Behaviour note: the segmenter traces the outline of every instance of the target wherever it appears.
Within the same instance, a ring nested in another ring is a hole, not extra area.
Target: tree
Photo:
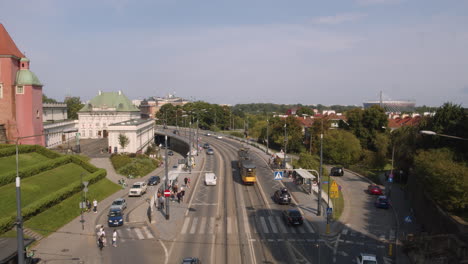
[[[65,99],[65,103],[67,104],[67,114],[69,119],[78,119],[78,111],[82,109],[84,105],[84,104],[81,103],[80,97],[70,97]]]
[[[285,119],[280,119],[279,117],[275,117],[270,120],[270,124],[271,132],[269,130],[269,139],[272,147],[279,149],[283,149],[285,142],[285,126],[286,124],[287,146],[286,152],[301,152],[304,148],[302,142],[303,140],[302,129],[298,120],[293,116],[289,116]]]
[[[361,146],[359,141],[356,136],[351,133],[347,131],[341,130],[330,130],[325,136],[323,140],[323,149],[324,159],[330,163],[335,164],[340,164],[346,167],[357,162],[360,156],[361,152]]]
[[[120,133],[118,139],[119,144],[121,147],[123,151],[127,145],[128,147],[128,145],[130,142],[129,138],[124,134]]]
[[[308,116],[313,116],[315,114],[313,110],[310,108],[306,107],[302,107],[300,108],[296,111],[296,115],[299,116],[307,115]]]
[[[320,161],[318,156],[312,155],[308,153],[304,152],[299,154],[299,158],[297,161],[293,161],[294,168],[313,169],[318,171],[319,169]]]
[[[44,93],[42,97],[42,102],[45,103],[58,103],[55,99],[47,97]]]
[[[347,116],[349,125],[348,129],[360,140],[362,147],[368,149],[372,151],[377,151],[376,140],[377,134],[384,131],[388,125],[388,120],[386,115],[384,109],[376,105],[374,105],[369,108],[364,110],[357,108],[351,110],[347,112],[346,116]]]

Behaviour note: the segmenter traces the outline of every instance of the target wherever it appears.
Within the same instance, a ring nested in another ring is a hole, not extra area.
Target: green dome
[[[43,86],[36,75],[34,73],[27,69],[22,69],[17,72],[16,81],[16,85],[26,85]]]
[[[31,61],[27,58],[24,57],[20,59],[20,62],[29,62]]]
[[[139,112],[140,110],[132,104],[132,103],[123,93],[119,92],[100,92],[98,96],[95,97],[78,112],[84,112],[91,111],[95,108],[100,108],[104,110],[111,108],[116,110],[114,111],[127,112]]]

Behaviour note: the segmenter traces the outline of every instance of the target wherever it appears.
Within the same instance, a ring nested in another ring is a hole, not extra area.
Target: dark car
[[[389,201],[388,197],[384,196],[379,196],[376,200],[375,202],[375,206],[378,208],[389,209],[390,205],[390,201]]]
[[[204,149],[209,149],[210,148],[210,144],[209,143],[205,143],[203,146]]]
[[[330,176],[342,176],[344,175],[344,171],[343,167],[332,167],[330,172]]]
[[[148,185],[156,185],[160,183],[160,177],[158,176],[151,176],[148,180]]]
[[[182,262],[182,264],[201,264],[202,262],[197,258],[184,258]]]
[[[207,148],[206,154],[209,155],[214,155],[214,150],[210,148],[208,150]]]
[[[111,227],[120,226],[124,224],[123,213],[119,208],[112,208],[109,210],[108,219],[108,226]]]
[[[295,209],[292,209],[288,210],[284,210],[282,214],[283,214],[283,217],[287,225],[299,225],[303,224],[303,218],[302,214],[297,210]]]
[[[279,204],[290,204],[291,202],[291,196],[287,189],[288,188],[282,188],[282,189],[275,191],[274,196],[274,201]]]
[[[372,195],[383,195],[383,190],[378,186],[374,184],[372,184],[368,186],[368,193]]]
[[[168,151],[168,156],[173,156],[174,155],[173,151]]]

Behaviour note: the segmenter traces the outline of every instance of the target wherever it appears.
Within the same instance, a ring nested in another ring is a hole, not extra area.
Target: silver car
[[[114,209],[112,208],[120,209],[122,211],[127,208],[127,204],[125,199],[121,198],[117,198],[119,199],[114,200],[111,205],[110,210]]]

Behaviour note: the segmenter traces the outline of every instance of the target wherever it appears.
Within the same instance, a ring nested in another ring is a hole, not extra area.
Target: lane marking
[[[232,226],[232,221],[231,217],[227,217],[227,233],[230,234],[231,234]]]
[[[122,243],[126,241],[123,235],[122,236],[122,231],[121,230],[117,230],[118,236],[118,237]]]
[[[201,223],[200,227],[199,234],[204,234],[205,232],[206,225],[207,219],[206,217],[202,217]]]
[[[269,231],[265,220],[264,217],[260,217],[260,220],[263,230],[264,233],[269,233]]]
[[[162,246],[164,250],[165,254],[165,262],[163,263],[167,264],[168,262],[169,257],[167,249],[165,245],[162,240],[158,240]]]
[[[275,223],[274,218],[273,216],[269,216],[269,218],[268,216],[269,222],[271,226],[273,233],[278,233],[278,229]]]
[[[145,238],[142,233],[140,229],[136,229],[136,227],[134,230],[138,238],[141,240]]]
[[[193,222],[192,220],[192,225],[190,230],[190,234],[194,234],[195,233],[198,221],[198,217],[194,217]]]
[[[280,230],[282,234],[283,233],[288,233],[283,221],[282,222],[279,216],[275,216],[276,219]]]
[[[155,238],[154,237],[151,232],[147,226],[143,226],[143,230],[145,231],[147,238],[151,239]]]
[[[306,228],[309,233],[315,233],[314,229],[312,227],[308,221],[304,221],[305,228]]]
[[[208,227],[208,232],[209,234],[213,234],[215,225],[215,217],[210,217],[210,219]]]
[[[183,228],[182,226],[181,234],[185,234],[187,230],[190,220],[190,218],[186,217],[184,221]]]
[[[341,235],[347,235],[347,234],[349,230],[346,228],[344,229],[343,229],[341,233],[343,234]]]

